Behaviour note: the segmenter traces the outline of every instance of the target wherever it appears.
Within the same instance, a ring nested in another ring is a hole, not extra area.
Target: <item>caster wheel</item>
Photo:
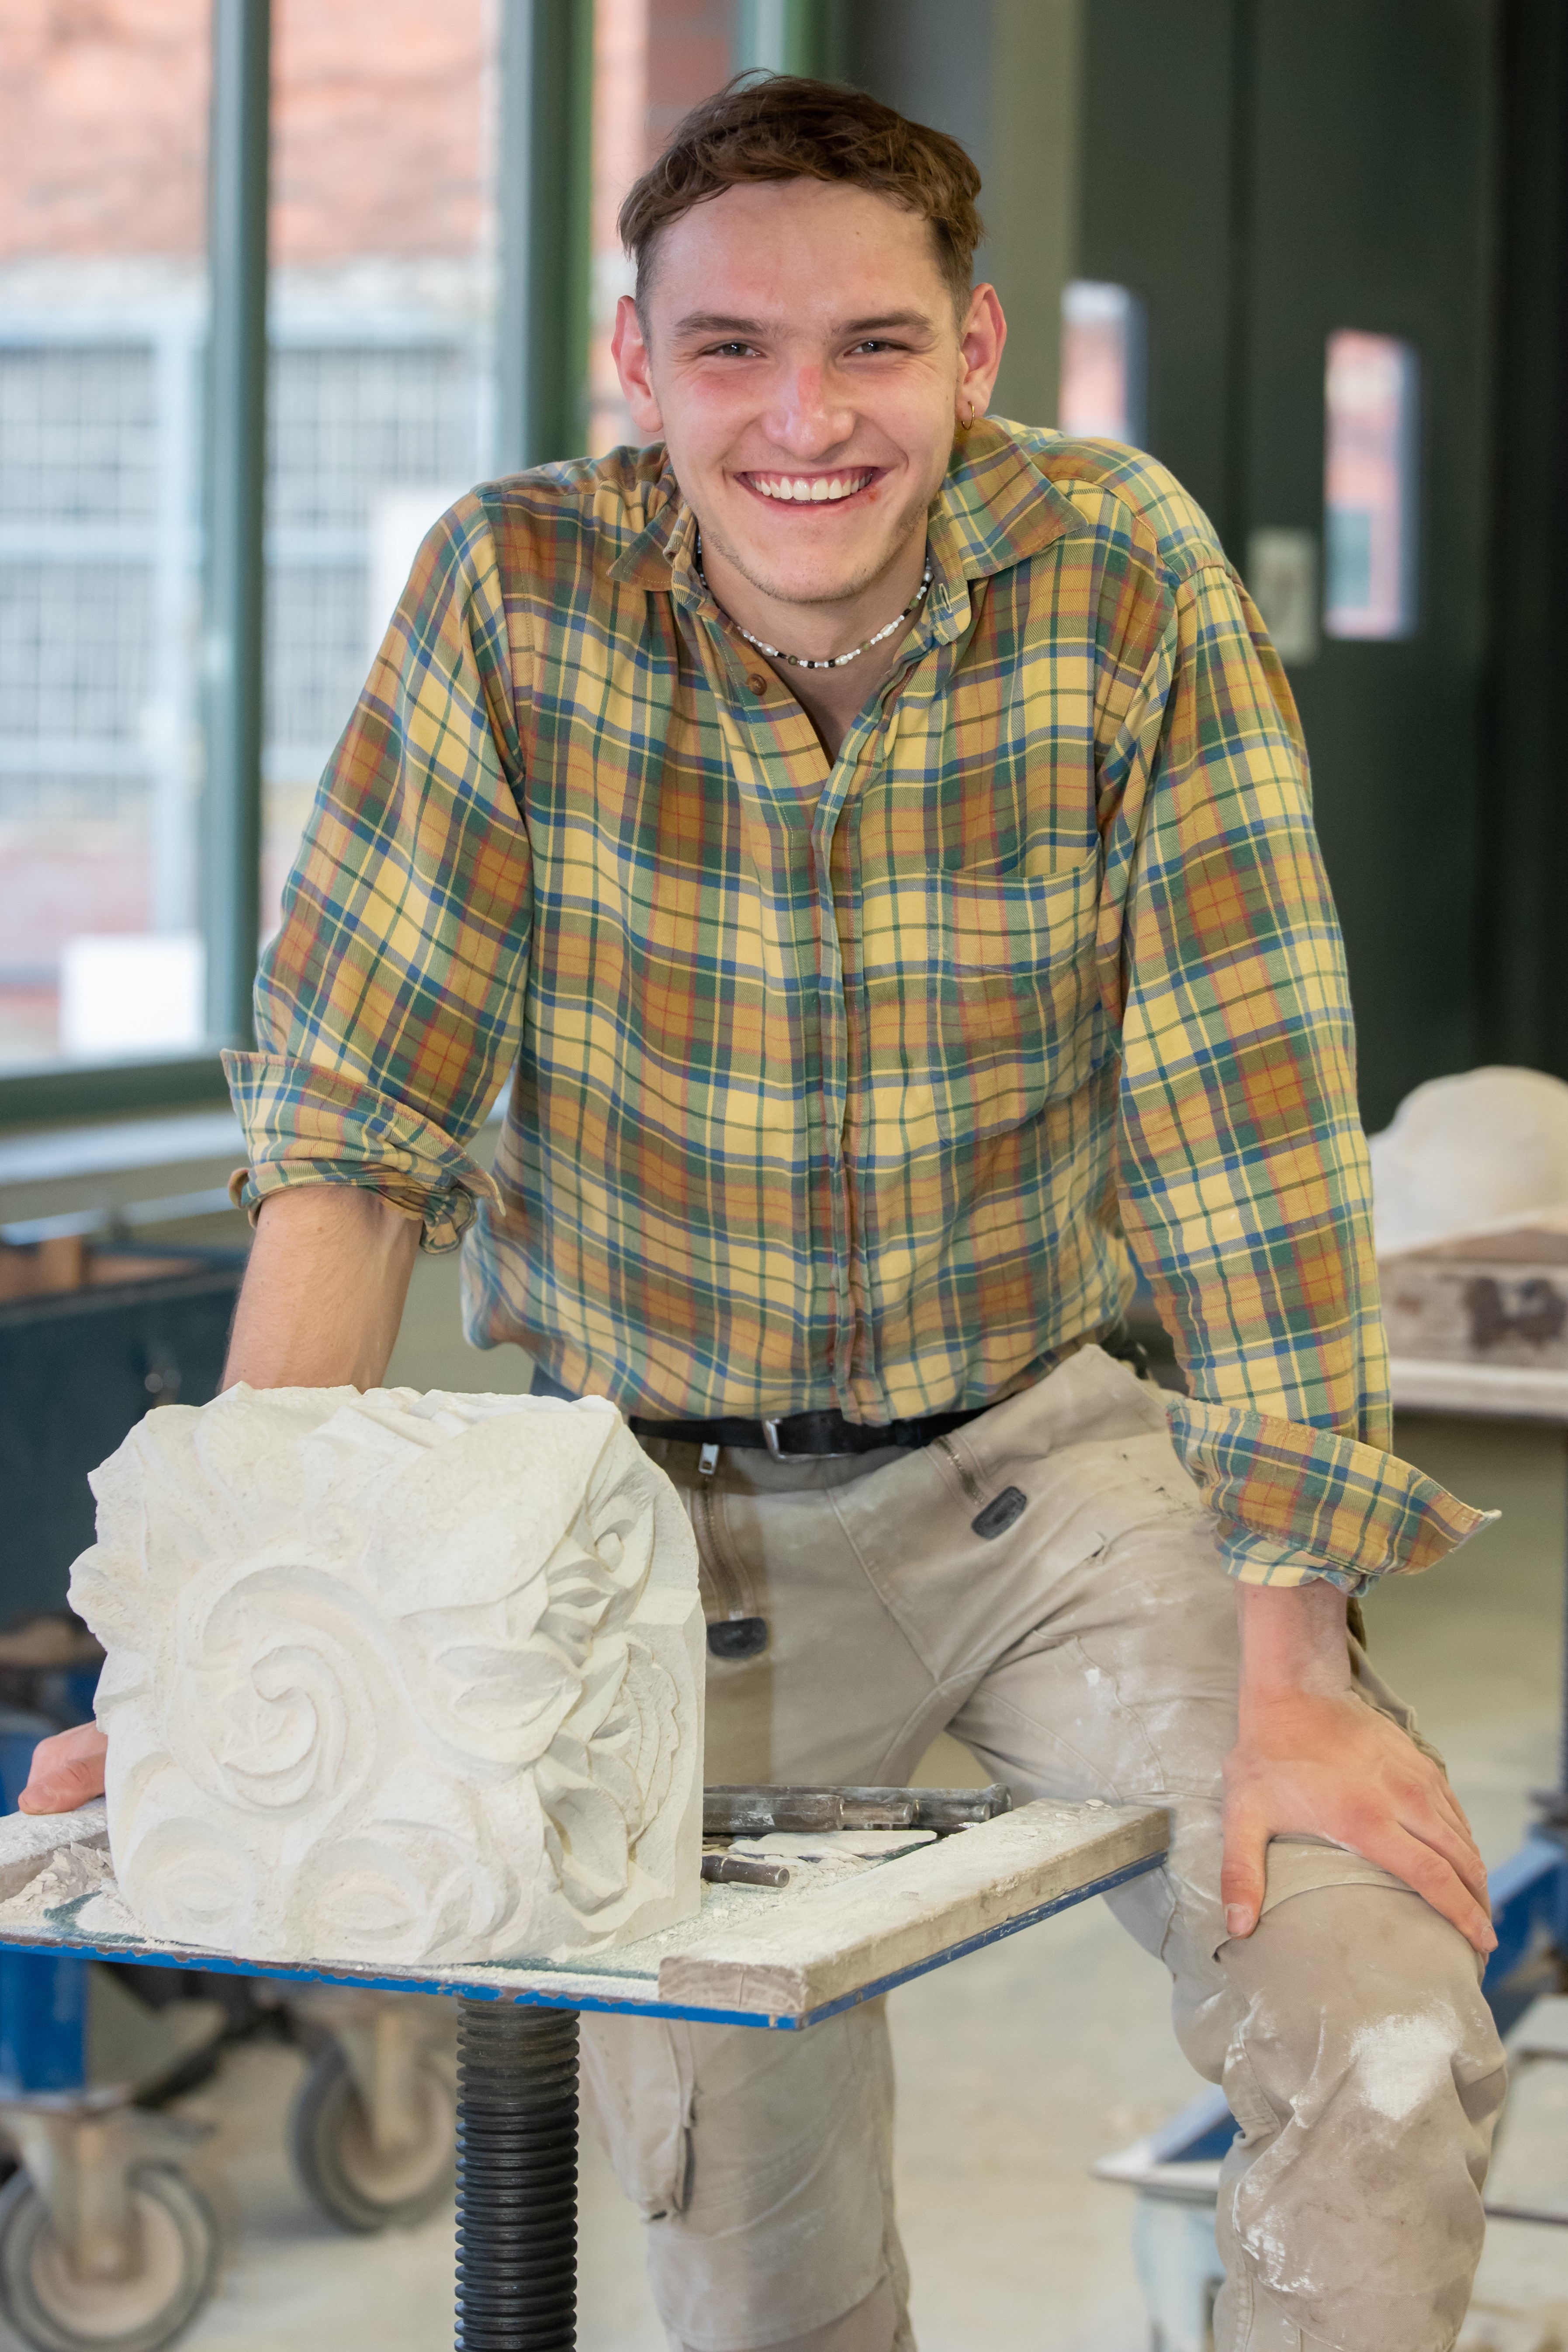
[[[155,2352],[173,2342],[205,2304],[216,2283],[218,2257],[217,2223],[205,2198],[174,2169],[150,2166],[131,2176],[141,2243],[141,2268],[133,2277],[112,2281],[84,2280],[75,2275],[41,2200],[26,2173],[17,2172],[0,2192],[0,2305],[13,2330],[38,2352]]]
[[[340,2046],[334,2041],[321,2049],[297,2097],[291,2121],[291,2150],[299,2178],[317,2206],[344,2229],[363,2234],[413,2225],[441,2207],[452,2195],[455,2183],[456,2105],[454,2090],[431,2057],[419,2061],[415,2073],[421,2114],[418,2136],[408,2147],[389,2151],[376,2149],[357,2085]]]

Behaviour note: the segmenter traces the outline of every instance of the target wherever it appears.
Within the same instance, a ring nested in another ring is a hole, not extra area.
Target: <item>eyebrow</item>
[[[766,331],[765,322],[705,311],[687,315],[677,322],[674,331],[677,335],[722,334],[755,336]],[[934,323],[929,314],[913,309],[839,322],[834,332],[841,334],[866,335],[898,329],[930,330]]]

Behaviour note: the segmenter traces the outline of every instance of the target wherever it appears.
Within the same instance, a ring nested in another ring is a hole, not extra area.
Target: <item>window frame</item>
[[[271,12],[269,0],[213,0],[208,253],[210,321],[206,384],[205,641],[206,766],[198,849],[202,929],[207,947],[209,1043],[187,1055],[47,1064],[0,1074],[0,1131],[226,1102],[219,1048],[251,1045],[251,995],[259,942],[265,572],[264,497],[267,441],[268,152],[271,125]],[[591,0],[502,0],[497,97],[500,118],[497,452],[502,472],[573,454],[580,436],[587,325],[587,203],[593,28]]]

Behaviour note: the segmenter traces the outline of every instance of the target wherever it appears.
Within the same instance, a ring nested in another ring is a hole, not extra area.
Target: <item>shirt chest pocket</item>
[[[978,1139],[1020,1126],[1053,1101],[1075,1094],[1115,1048],[1096,986],[1095,941],[1100,881],[1100,856],[1096,851],[1072,866],[1037,874],[949,873],[932,878],[940,900],[933,1045],[940,1066],[936,1089],[939,1123],[947,1135]]]

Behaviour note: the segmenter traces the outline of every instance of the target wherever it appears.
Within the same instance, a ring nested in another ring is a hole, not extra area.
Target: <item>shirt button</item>
[[[753,672],[747,675],[746,684],[752,694],[760,698],[765,695],[767,688],[767,679],[765,675],[760,672]]]

